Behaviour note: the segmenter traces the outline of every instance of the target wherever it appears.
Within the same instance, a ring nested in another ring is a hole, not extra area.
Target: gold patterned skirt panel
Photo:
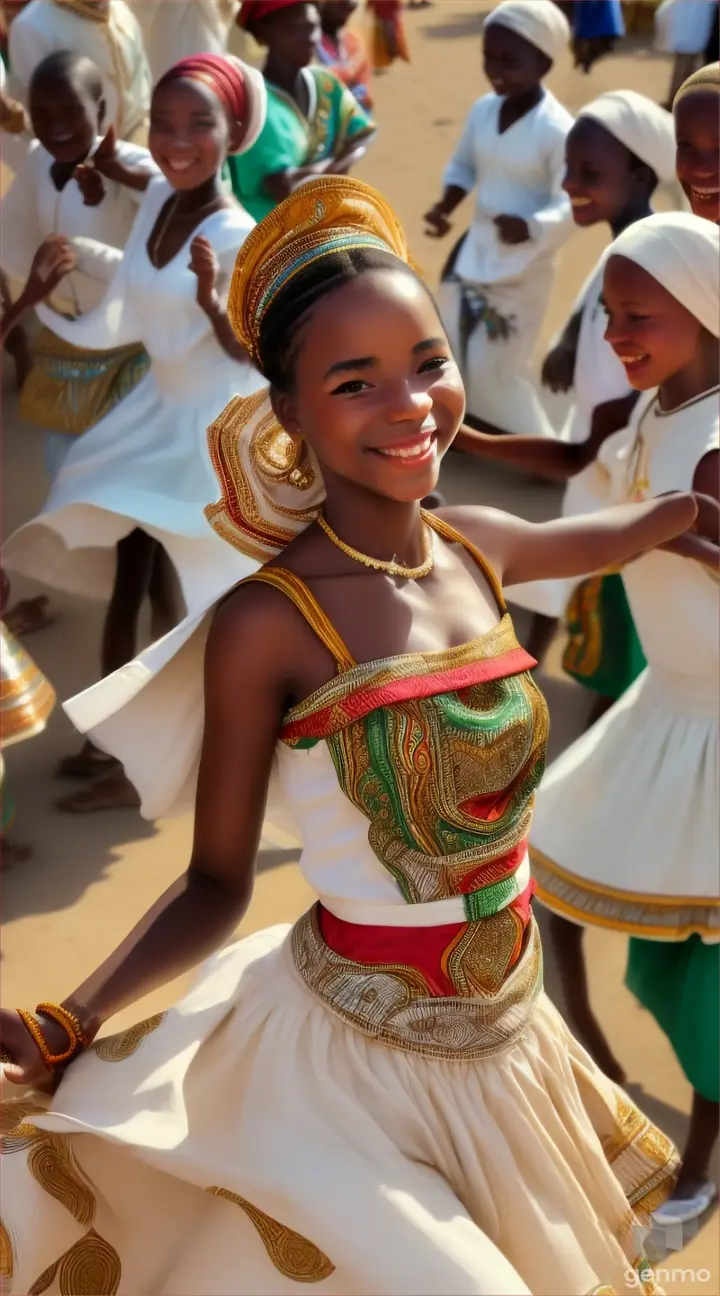
[[[44,326],[33,345],[33,367],[23,387],[20,400],[20,413],[27,421],[44,430],[79,435],[96,424],[136,387],[149,371],[150,359],[142,346],[133,344],[106,351],[92,351],[77,348],[61,339]]]
[[[408,965],[372,965],[355,962],[331,950],[321,935],[316,906],[298,920],[292,931],[292,955],[296,971],[307,988],[336,1016],[366,1035],[392,1048],[449,1061],[465,1061],[491,1057],[517,1042],[530,1021],[536,1000],[542,987],[542,958],[539,933],[533,920],[529,926],[524,952],[496,993],[476,994],[482,968],[474,982],[470,957],[463,966],[470,995],[440,996],[431,994],[421,972]],[[476,952],[482,960],[489,954],[483,938]]]

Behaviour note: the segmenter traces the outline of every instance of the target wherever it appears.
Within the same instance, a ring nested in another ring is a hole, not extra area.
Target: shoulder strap
[[[507,610],[501,583],[492,566],[477,547],[446,521],[442,519],[432,512],[423,510],[423,516],[428,525],[440,536],[451,543],[458,543],[468,552],[482,572],[486,579],[495,598],[500,613],[504,615]]]
[[[241,582],[242,585],[252,581],[267,583],[277,589],[290,599],[333,657],[340,672],[351,669],[356,663],[330,621],[303,580],[289,570],[280,567],[264,566]]]

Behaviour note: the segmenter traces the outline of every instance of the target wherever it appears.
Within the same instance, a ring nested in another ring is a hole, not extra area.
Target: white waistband
[[[466,922],[467,918],[462,895],[433,902],[412,904],[400,902],[396,904],[366,903],[320,894],[319,899],[324,908],[340,920],[361,925],[387,927],[434,927],[449,924]],[[498,910],[504,908],[525,890],[530,880],[530,868],[527,851],[513,877],[518,887],[498,906]]]

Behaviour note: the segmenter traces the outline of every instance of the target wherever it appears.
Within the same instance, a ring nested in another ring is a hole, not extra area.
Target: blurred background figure
[[[372,58],[374,71],[385,71],[397,58],[410,63],[409,49],[402,16],[402,0],[368,0],[368,9],[372,12],[373,24]]]
[[[145,48],[153,80],[157,81],[175,63],[196,53],[225,54],[228,40],[241,0],[133,0],[135,13],[143,33]]]
[[[588,73],[595,62],[612,51],[617,39],[625,35],[625,30],[621,0],[585,0],[574,5],[573,20],[573,46],[575,58],[575,66]]]
[[[348,23],[357,9],[357,0],[325,0],[321,9],[322,32],[317,49],[317,60],[332,71],[352,92],[357,100],[366,111],[370,111],[372,107],[371,89],[370,85],[372,70],[368,49],[362,34]]]
[[[267,114],[264,128],[254,146],[241,156],[229,156],[227,166],[236,198],[258,222],[306,180],[316,176],[346,173],[363,157],[375,129],[371,118],[344,83],[326,67],[312,66],[321,37],[320,13],[317,5],[296,0],[245,0],[238,15],[238,25],[268,50],[263,70],[267,89]]]
[[[671,108],[675,96],[684,80],[703,64],[718,59],[718,0],[663,0],[655,15],[655,34],[656,46],[661,52],[674,54],[674,63],[666,107]]]
[[[66,49],[87,56],[100,70],[107,109],[107,125],[113,125],[119,138],[144,145],[147,135],[151,82],[141,29],[125,0],[30,0],[10,25],[8,48],[11,73],[10,89],[25,104],[32,75],[39,63],[51,53]]]

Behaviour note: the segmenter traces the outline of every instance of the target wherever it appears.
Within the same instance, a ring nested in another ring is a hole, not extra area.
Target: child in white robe
[[[92,239],[121,252],[128,238],[145,185],[157,171],[146,149],[123,142],[113,145],[118,158],[138,175],[137,189],[105,179],[86,164],[103,144],[101,134],[105,121],[105,104],[99,70],[84,56],[63,52],[49,56],[34,71],[29,90],[29,111],[36,136],[0,209],[3,231],[0,266],[12,282],[24,284],[37,248],[50,233]],[[104,352],[71,346],[46,327],[34,341],[32,369],[21,394],[21,413],[31,423],[45,430],[47,468],[53,478],[77,436],[87,430],[140,380],[149,367],[148,357],[139,342]],[[96,258],[90,275],[79,266],[56,288],[51,305],[64,316],[79,317],[98,306],[108,286],[102,264]],[[84,173],[78,181],[78,166]]]
[[[119,138],[144,144],[146,140],[151,87],[150,75],[140,28],[134,15],[124,0],[31,0],[14,20],[9,30],[9,59],[12,72],[11,86],[20,99],[26,103],[31,77],[38,64],[52,52],[66,50],[84,54],[94,62],[100,71],[107,108],[107,125],[113,125]]]
[[[552,0],[504,0],[486,19],[484,31],[485,70],[495,92],[480,98],[471,109],[461,140],[445,172],[443,198],[425,215],[432,235],[440,237],[451,229],[448,217],[471,189],[477,190],[473,225],[449,258],[437,296],[442,318],[465,382],[469,417],[487,428],[533,435],[553,435],[530,376],[530,359],[549,301],[556,253],[573,228],[570,203],[562,188],[565,140],[573,119],[541,82],[568,44],[570,35],[567,21]]]

